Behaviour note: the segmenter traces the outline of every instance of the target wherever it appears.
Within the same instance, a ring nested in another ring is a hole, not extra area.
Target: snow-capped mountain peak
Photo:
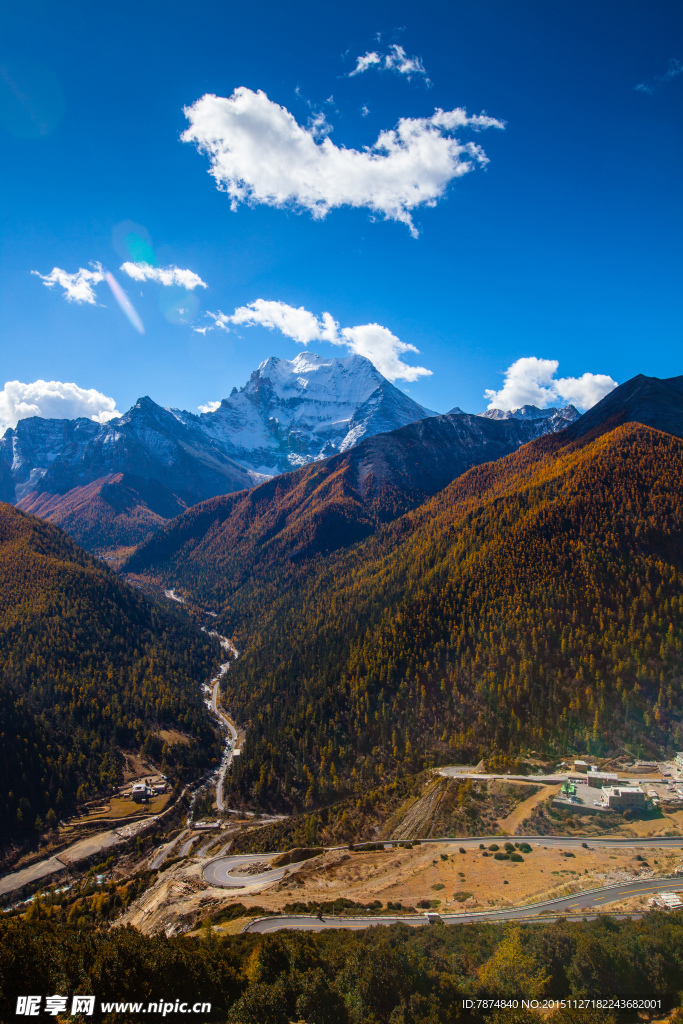
[[[336,359],[305,351],[292,360],[272,356],[260,364],[244,387],[232,393],[215,411],[202,414],[199,420],[204,431],[222,445],[232,458],[263,473],[276,474],[347,449],[365,436],[395,428],[435,414],[420,406],[385,379],[367,358],[357,355]]]
[[[264,361],[241,389],[234,389],[215,411],[199,415],[159,406],[148,396],[141,397],[125,414],[102,425],[86,419],[68,420],[24,419],[0,440],[0,498],[14,502],[37,490],[61,494],[114,473],[123,473],[161,482],[188,503],[254,485],[265,478],[347,449],[366,436],[393,429],[432,415],[385,379],[368,359],[357,355],[338,360],[305,351],[292,360],[272,357]]]

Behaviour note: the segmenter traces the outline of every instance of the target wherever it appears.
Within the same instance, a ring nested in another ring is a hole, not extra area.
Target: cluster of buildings
[[[132,786],[131,795],[132,800],[137,803],[147,803],[150,798],[163,794],[166,790],[167,786],[166,781],[162,780],[153,784],[148,783],[146,779],[143,783],[136,783]]]
[[[600,771],[597,767],[583,760],[575,760],[573,766],[575,775],[572,779],[568,779],[562,789],[562,795],[554,801],[559,805],[584,805],[585,810],[613,810],[618,811],[643,809],[647,807],[648,795],[642,787],[620,783],[619,775],[615,772]],[[580,795],[577,791],[585,788],[601,791],[597,799],[587,800],[585,795]],[[639,772],[647,765],[643,764],[638,768]]]

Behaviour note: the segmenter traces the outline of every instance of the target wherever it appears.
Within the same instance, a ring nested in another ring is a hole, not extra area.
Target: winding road
[[[683,892],[683,877],[674,877],[643,880],[635,879],[631,882],[589,890],[569,896],[519,907],[473,913],[439,915],[439,920],[447,925],[483,922],[495,922],[532,919],[551,922],[567,912],[585,909],[594,913],[587,915],[591,918],[600,916],[594,912],[611,903],[618,902],[630,896],[654,894],[660,892]],[[420,926],[428,923],[427,916],[374,916],[350,918],[338,918],[327,916],[322,919],[310,916],[291,915],[262,918],[249,922],[242,931],[253,932],[270,932],[286,929],[320,931],[329,928],[348,928],[356,930],[373,926],[403,923],[412,926]]]
[[[300,865],[288,865],[254,874],[248,874],[242,873],[235,876],[234,872],[245,865],[269,861],[278,854],[269,854],[250,854],[221,858],[213,861],[204,868],[203,876],[206,881],[213,885],[228,888],[242,888],[249,885],[266,885],[281,879],[287,871]]]
[[[572,848],[582,847],[633,848],[683,848],[683,836],[647,838],[598,837],[587,840],[578,837],[536,836],[498,836],[458,838],[447,837],[420,840],[420,845],[435,844],[452,844],[467,849],[478,848],[480,844],[525,842],[533,847]],[[235,875],[235,871],[245,864],[272,860],[278,853],[246,854],[215,858],[203,871],[205,881],[216,886],[230,888],[253,884],[265,885],[282,878],[287,869],[295,869],[299,864],[289,865],[252,875],[242,873]],[[384,842],[385,850],[402,845],[403,839]],[[326,852],[346,850],[348,846],[326,847]],[[677,883],[683,888],[683,876],[677,876]],[[364,846],[356,844],[355,851],[362,852]]]
[[[185,829],[180,835],[173,839],[162,847],[151,861],[149,865],[151,869],[156,869],[160,868],[178,842],[187,836],[189,830]]]
[[[471,913],[439,915],[444,924],[531,919],[541,917],[545,920],[576,910],[596,911],[607,905],[635,895],[655,894],[662,891],[683,892],[683,874],[670,877],[647,878],[637,877],[630,881],[588,890],[568,896],[518,907]],[[488,836],[483,837],[422,839],[421,844],[436,843],[441,844],[450,843],[467,848],[478,848],[480,843],[526,842],[535,847],[604,847],[609,848],[630,847],[635,849],[670,848],[683,849],[683,837],[630,838],[614,837],[592,838],[588,841],[575,837]],[[306,862],[274,868],[251,874],[240,871],[248,864],[269,863],[277,854],[247,854],[215,858],[203,869],[203,877],[209,884],[223,888],[266,887]],[[288,928],[319,931],[325,928],[340,927],[356,929],[399,922],[415,926],[427,923],[426,917],[418,915],[404,916],[374,916],[350,918],[319,918],[302,915],[279,915],[250,922],[244,930],[267,932]],[[398,845],[396,841],[384,843],[388,849]],[[329,850],[342,850],[348,847],[334,847]]]

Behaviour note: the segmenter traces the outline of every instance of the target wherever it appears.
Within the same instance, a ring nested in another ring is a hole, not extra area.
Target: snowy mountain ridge
[[[0,499],[16,503],[36,491],[62,494],[113,473],[125,473],[160,482],[187,503],[250,487],[269,477],[348,449],[365,436],[385,432],[435,414],[423,408],[385,379],[368,359],[358,355],[333,360],[306,351],[291,361],[273,356],[259,365],[243,388],[234,390],[215,411],[199,414],[161,407],[146,396],[121,417],[100,425],[88,419],[50,420],[33,417],[21,420],[0,439]]]
[[[291,361],[272,356],[259,365],[245,386],[222,401],[220,408],[192,419],[233,458],[262,474],[271,476],[348,449],[366,436],[386,431],[437,414],[419,405],[385,379],[367,358],[355,355],[342,359],[329,359],[306,351]]]
[[[489,419],[499,421],[513,419],[531,421],[549,421],[551,430],[560,430],[576,421],[581,415],[575,407],[571,405],[561,408],[553,407],[541,408],[531,405],[526,405],[513,410],[489,409],[479,415]]]

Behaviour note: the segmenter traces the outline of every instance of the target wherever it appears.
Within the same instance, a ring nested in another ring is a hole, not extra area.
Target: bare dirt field
[[[176,743],[180,743],[184,745],[189,745],[190,741],[188,736],[175,730],[164,729],[159,731],[159,736],[166,742],[170,744]]]
[[[522,824],[528,818],[535,807],[550,797],[556,796],[560,790],[560,785],[539,786],[539,790],[520,803],[506,816],[499,816],[497,823],[502,833],[509,835],[514,835]]]

